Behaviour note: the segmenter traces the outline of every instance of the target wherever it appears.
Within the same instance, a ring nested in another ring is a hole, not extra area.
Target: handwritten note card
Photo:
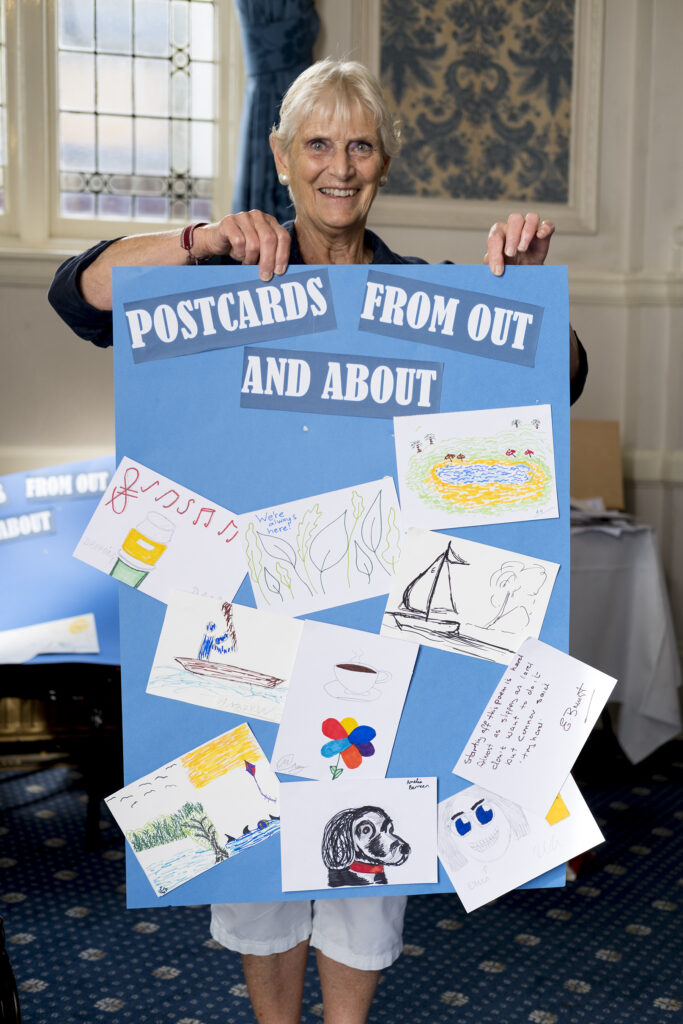
[[[538,640],[529,638],[522,644],[499,683],[453,769],[453,773],[542,815],[546,814],[565,781],[580,751],[610,695],[616,680]]]

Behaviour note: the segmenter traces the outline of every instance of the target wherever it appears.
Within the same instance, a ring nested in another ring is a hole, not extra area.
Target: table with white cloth
[[[654,532],[648,527],[610,531],[602,527],[578,527],[571,530],[571,601],[570,654],[618,679],[611,706],[617,739],[630,761],[636,764],[681,731],[681,715],[678,692],[681,682],[681,669],[668,596]]]

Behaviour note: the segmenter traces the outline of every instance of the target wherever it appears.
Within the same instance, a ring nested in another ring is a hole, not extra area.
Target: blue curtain
[[[255,208],[274,215],[280,222],[292,218],[293,212],[287,189],[279,184],[268,140],[272,125],[279,119],[279,107],[283,94],[295,78],[312,63],[312,48],[319,30],[319,21],[313,0],[234,0],[241,26],[247,79],[240,133],[240,140],[233,205],[233,212]]]

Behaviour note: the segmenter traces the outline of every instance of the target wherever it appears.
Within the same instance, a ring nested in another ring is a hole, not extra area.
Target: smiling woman
[[[100,346],[112,345],[112,267],[117,266],[170,266],[196,263],[257,265],[261,282],[284,274],[288,266],[312,264],[423,264],[424,258],[397,254],[365,226],[370,209],[398,150],[399,132],[375,78],[359,63],[325,59],[301,73],[282,100],[279,125],[271,131],[270,142],[281,184],[289,189],[295,219],[283,225],[260,209],[231,214],[209,224],[192,224],[181,230],[129,237],[101,244],[61,265],[49,295],[57,311],[78,334]],[[242,954],[247,984],[257,1020],[299,1024],[308,945],[316,946],[326,1019],[364,1024],[381,970],[401,955],[405,896],[394,895],[380,899],[291,900],[286,903],[213,905],[211,935],[223,945]],[[486,261],[494,274],[503,274],[505,264],[543,264],[555,226],[535,213],[516,214],[494,225],[488,236]],[[179,345],[182,327],[190,333],[209,310],[207,301],[199,295],[196,307],[174,310],[167,304],[157,315],[162,347],[171,342]],[[456,307],[441,295],[428,307],[424,295],[405,311],[409,322],[428,314],[447,330]],[[136,311],[132,319],[138,331],[138,353],[151,340],[155,311]],[[260,292],[274,321],[287,306],[287,281],[281,287],[283,302],[275,304],[276,284]],[[345,400],[357,401],[362,389],[374,386],[357,376],[347,380]],[[408,856],[408,845],[394,836],[389,839],[393,868]],[[362,882],[381,883],[379,857],[359,871]],[[364,808],[375,816],[370,826],[390,834],[381,809]],[[574,338],[572,368],[579,379],[586,369]],[[231,331],[236,311],[228,299],[212,327],[228,316]],[[377,395],[386,397],[388,362],[377,379]],[[474,340],[479,345],[482,315],[480,310]],[[400,294],[392,291],[392,308],[399,307]],[[258,318],[245,314],[241,328]],[[333,386],[329,398],[340,397]]]
[[[305,262],[367,263],[372,261],[372,249],[364,240],[365,222],[379,187],[385,184],[391,158],[399,149],[399,128],[389,115],[375,79],[362,66],[328,61],[311,67],[299,77],[287,93],[281,108],[279,126],[273,128],[270,140],[280,182],[288,187],[297,212],[297,237]]]

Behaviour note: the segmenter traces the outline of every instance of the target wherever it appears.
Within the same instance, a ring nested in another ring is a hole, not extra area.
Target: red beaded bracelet
[[[198,228],[206,225],[209,222],[196,222],[190,224],[185,227],[180,237],[180,245],[188,254],[188,259],[196,265],[201,261],[192,252],[192,248],[194,231]]]

